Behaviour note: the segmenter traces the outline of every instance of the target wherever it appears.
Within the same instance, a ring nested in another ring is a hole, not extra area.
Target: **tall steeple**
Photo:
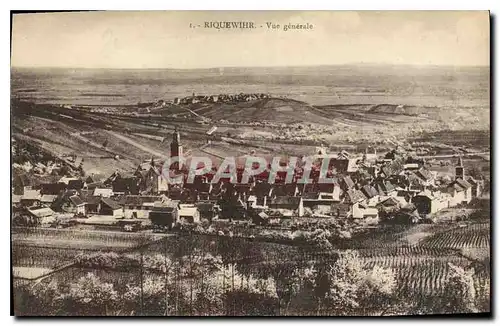
[[[172,141],[170,147],[170,156],[171,158],[175,157],[179,157],[179,162],[180,160],[180,159],[183,155],[183,149],[180,143],[180,135],[177,129],[177,127],[175,127],[175,131],[172,135]]]
[[[465,175],[464,174],[464,170],[462,158],[460,155],[457,162],[457,164],[455,167],[455,179],[464,179]]]

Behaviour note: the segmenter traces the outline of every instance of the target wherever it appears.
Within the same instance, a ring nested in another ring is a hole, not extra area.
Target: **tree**
[[[359,292],[359,302],[364,310],[369,309],[372,311],[382,310],[383,315],[394,303],[394,291],[396,287],[396,280],[393,270],[376,265],[372,269],[367,271],[360,287]]]
[[[113,284],[102,282],[94,273],[89,273],[82,277],[76,282],[70,285],[69,291],[61,296],[62,300],[66,301],[66,306],[68,310],[74,312],[78,315],[107,315],[110,308],[114,307],[118,299],[118,294],[114,289]]]
[[[324,294],[321,296],[320,305],[324,305],[326,309],[337,314],[344,314],[359,306],[358,301],[358,290],[364,276],[363,266],[358,253],[355,251],[348,250],[340,253],[336,262],[326,268],[326,274],[327,280],[323,281],[328,287],[324,289]]]
[[[314,272],[315,276],[314,285],[314,294],[317,300],[317,313],[320,314],[324,312],[334,315],[349,315],[355,313],[357,309],[363,309],[364,314],[368,311],[378,311],[381,309],[385,309],[394,303],[393,293],[396,286],[395,276],[392,270],[386,269],[379,266],[375,266],[371,269],[366,269],[362,260],[357,251],[347,250],[338,252],[338,257],[334,263],[317,266]]]
[[[165,280],[163,276],[159,275],[150,274],[145,276],[142,286],[143,305],[147,311],[141,311],[142,308],[139,303],[141,300],[141,286],[137,284],[126,284],[126,290],[123,297],[125,301],[126,310],[134,314],[148,314],[160,316],[165,312],[168,298],[167,298],[166,293]],[[168,293],[172,295],[174,289],[168,289]]]
[[[59,170],[59,175],[62,176],[66,176],[70,175],[71,171],[71,170],[65,163],[64,166],[63,164]]]
[[[80,177],[85,177],[85,175],[86,175],[83,167],[83,163],[80,163],[78,167],[78,170]]]
[[[446,283],[443,292],[442,309],[444,313],[473,313],[478,312],[476,305],[476,293],[473,276],[475,272],[473,268],[466,270],[463,268],[449,263],[452,274]]]
[[[451,275],[444,284],[441,294],[435,294],[431,296],[422,296],[411,310],[411,313],[416,314],[445,314],[468,313],[473,313],[478,312],[476,305],[476,292],[473,279],[474,271],[472,268],[467,270],[461,267],[449,263]]]

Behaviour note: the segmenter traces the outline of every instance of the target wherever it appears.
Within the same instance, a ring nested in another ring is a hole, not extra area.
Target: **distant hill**
[[[233,103],[223,103],[195,104],[188,107],[198,114],[211,119],[214,121],[225,120],[232,122],[237,122],[268,121],[276,123],[284,123],[307,122],[327,124],[331,123],[331,119],[320,114],[310,105],[304,102],[291,99],[273,98],[269,98],[249,102]]]

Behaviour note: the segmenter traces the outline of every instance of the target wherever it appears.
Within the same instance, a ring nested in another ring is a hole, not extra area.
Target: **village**
[[[263,99],[272,97],[268,94],[261,93],[249,94],[244,93],[234,94],[229,94],[207,95],[196,95],[194,92],[191,96],[180,98],[176,98],[171,102],[174,104],[185,104],[208,103],[222,103],[243,102],[247,102],[259,99]]]
[[[428,168],[424,159],[414,158],[400,148],[396,148],[382,155],[377,155],[376,150],[359,155],[353,155],[345,151],[334,154],[327,153],[327,149],[319,147],[312,157],[315,163],[310,172],[310,184],[297,182],[304,172],[300,167],[296,168],[291,183],[285,183],[286,172],[278,172],[274,183],[268,183],[269,169],[250,178],[248,183],[240,183],[244,166],[238,162],[238,183],[222,177],[217,183],[211,182],[215,173],[214,169],[203,175],[197,175],[192,183],[187,183],[185,177],[180,183],[169,183],[163,173],[163,160],[153,158],[139,164],[135,170],[128,173],[116,172],[104,178],[82,173],[78,176],[65,175],[56,182],[41,184],[35,187],[24,185],[22,178],[14,179],[12,202],[13,222],[14,226],[71,227],[79,225],[114,226],[123,231],[151,230],[164,232],[186,225],[209,225],[216,221],[245,221],[253,225],[272,226],[287,220],[320,220],[349,223],[359,228],[376,226],[380,224],[402,224],[433,223],[433,218],[445,209],[467,206],[474,198],[481,196],[484,186],[484,181],[466,174],[462,158],[456,156],[453,176],[441,174]],[[177,129],[172,135],[170,146],[170,157],[182,157],[184,152]],[[329,162],[328,176],[333,177],[334,183],[318,183],[320,164],[327,158]]]

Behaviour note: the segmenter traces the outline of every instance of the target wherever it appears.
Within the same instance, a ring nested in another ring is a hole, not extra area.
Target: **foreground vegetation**
[[[227,256],[214,255],[196,249],[179,257],[170,257],[160,254],[135,255],[131,254],[103,253],[80,254],[76,258],[76,264],[80,271],[74,280],[56,276],[37,283],[15,284],[14,293],[16,315],[344,315],[371,315],[433,313],[470,313],[489,310],[489,282],[479,292],[474,280],[475,269],[462,267],[449,263],[450,275],[445,281],[443,291],[430,295],[423,293],[405,293],[399,289],[399,281],[393,269],[377,264],[366,264],[358,252],[349,250],[335,252],[331,259],[320,261],[266,261],[258,263],[236,261]]]

